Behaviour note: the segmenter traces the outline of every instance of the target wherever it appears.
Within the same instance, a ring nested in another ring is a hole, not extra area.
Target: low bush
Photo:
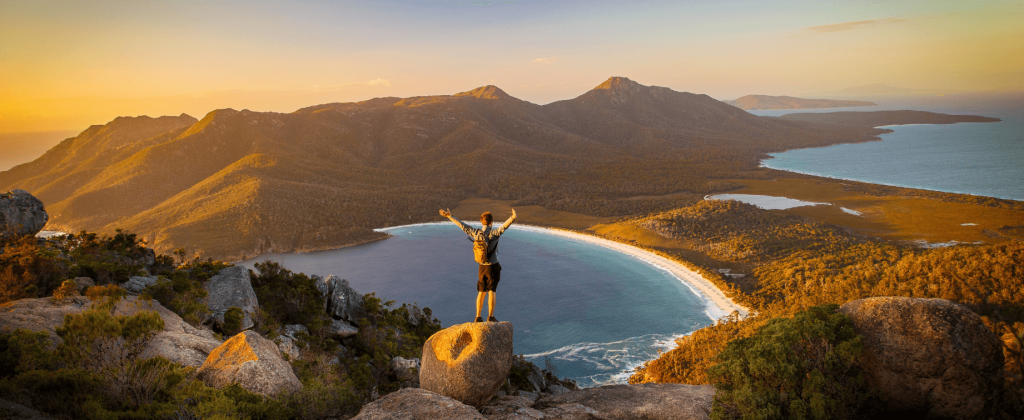
[[[869,396],[864,377],[858,366],[863,346],[848,317],[838,312],[838,305],[831,304],[813,307],[790,318],[774,318],[749,337],[732,340],[718,356],[718,364],[710,369],[711,382],[716,386],[712,419],[838,419],[859,417]]]
[[[167,277],[161,276],[156,283],[147,287],[144,291],[142,297],[156,300],[162,305],[182,317],[185,321],[194,326],[198,326],[210,320],[212,314],[204,302],[208,293],[203,286],[203,282],[192,277],[189,271],[183,270],[178,270],[170,273]]]
[[[54,291],[53,296],[54,300],[58,302],[63,303],[67,301],[71,298],[79,295],[77,288],[78,286],[76,282],[72,279],[68,279],[63,282],[60,287],[59,287]]]
[[[233,336],[242,330],[243,314],[242,308],[236,307],[231,307],[224,313],[224,321],[222,327],[222,331],[225,336]]]

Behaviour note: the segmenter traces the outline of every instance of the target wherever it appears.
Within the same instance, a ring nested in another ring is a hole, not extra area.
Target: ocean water
[[[714,314],[700,295],[666,270],[638,258],[594,244],[548,233],[541,229],[512,226],[500,239],[498,256],[503,268],[497,295],[496,318],[514,323],[514,352],[544,367],[545,358],[553,361],[559,376],[575,379],[582,387],[624,382],[639,363],[658,357],[658,351],[673,348],[673,340],[712,323]],[[361,293],[375,292],[386,299],[428,306],[444,326],[474,321],[477,268],[467,236],[451,223],[403,226],[386,230],[394,237],[385,240],[342,249],[296,254],[265,254],[239,264],[252,267],[256,261],[274,260],[295,272],[325,275],[333,274],[346,279]]]
[[[1024,112],[1021,108],[1005,109],[982,108],[978,109],[918,107],[913,109],[937,112],[980,115],[1001,118],[1002,122],[988,123],[963,123],[944,125],[905,125],[884,127],[894,131],[880,136],[882,141],[853,144],[842,144],[819,148],[799,149],[770,154],[772,158],[761,161],[764,167],[821,176],[879,184],[947,192],[969,194],[1024,201]],[[794,111],[777,111],[755,111],[759,115],[780,115]],[[861,111],[874,110],[877,107],[864,107]]]

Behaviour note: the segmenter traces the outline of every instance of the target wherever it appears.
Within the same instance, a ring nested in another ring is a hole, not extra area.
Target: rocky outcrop
[[[432,419],[459,420],[484,420],[485,418],[474,408],[454,399],[422,389],[412,388],[406,388],[389,394],[378,400],[364,406],[360,412],[353,420],[409,420]]]
[[[131,276],[129,280],[121,285],[128,293],[129,295],[138,296],[148,287],[154,285],[158,282],[159,278],[158,276]]]
[[[318,288],[325,297],[325,311],[337,320],[344,320],[350,323],[357,323],[365,314],[363,310],[363,296],[353,289],[347,280],[332,275],[317,283]]]
[[[343,320],[332,320],[332,321],[329,327],[329,333],[332,338],[342,339],[354,336],[358,333],[358,329],[347,322]]]
[[[272,396],[284,391],[293,391],[301,389],[301,383],[292,371],[291,367],[282,357],[276,345],[253,331],[244,331],[228,340],[212,351],[198,371],[199,378],[209,385],[219,388],[235,383],[249,391],[267,396]]]
[[[713,401],[714,389],[711,385],[651,384],[636,385],[613,385],[567,392],[556,396],[548,396],[536,401],[526,396],[502,396],[491,400],[478,410],[461,402],[424,389],[407,388],[385,396],[379,400],[366,406],[355,419],[469,419],[510,420],[514,419],[581,420],[641,419],[658,420],[690,419],[699,420],[709,419]]]
[[[258,306],[257,298],[251,284],[249,270],[242,266],[234,266],[223,269],[207,281],[204,286],[208,294],[206,302],[214,320],[218,325],[223,324],[226,311],[232,307],[242,308],[243,316],[241,328],[246,329],[253,327],[252,314],[256,313]]]
[[[88,277],[77,277],[73,279],[75,281],[77,290],[81,293],[82,292],[89,287],[95,286],[94,280]]]
[[[532,406],[546,414],[545,418],[562,418],[566,415],[555,416],[559,412],[580,412],[580,406],[601,414],[590,418],[637,419],[709,419],[715,390],[713,386],[705,385],[660,384],[641,384],[637,385],[610,385],[579,390],[542,398]]]
[[[395,357],[390,361],[389,366],[400,381],[418,381],[421,360],[418,358],[407,359],[400,357]]]
[[[474,406],[482,406],[496,393],[509,374],[512,361],[513,339],[513,328],[510,322],[488,322],[484,323],[468,323],[450,327],[436,333],[427,340],[423,348],[420,376],[420,384],[423,389],[435,392]]]
[[[998,401],[1001,386],[1004,360],[1000,341],[982,322],[981,317],[964,307],[946,300],[893,297],[879,297],[847,302],[839,310],[850,317],[858,333],[862,336],[865,350],[861,364],[870,385],[878,389],[882,407],[891,411],[926,413],[929,418],[984,418]]]
[[[297,344],[298,338],[297,334],[301,332],[308,334],[308,330],[306,326],[298,324],[284,326],[283,332],[277,337],[278,348],[283,355],[287,355],[291,361],[300,357],[299,349],[300,350]]]
[[[197,367],[201,365],[211,351],[222,343],[209,330],[196,328],[188,324],[177,315],[154,300],[146,301],[130,295],[116,303],[114,315],[130,316],[142,311],[155,311],[164,321],[164,330],[156,334],[141,354],[144,359],[158,355],[183,365]],[[0,305],[0,331],[10,331],[20,328],[36,331],[48,331],[54,346],[62,341],[55,333],[55,329],[64,324],[64,316],[77,314],[89,309],[92,303],[88,298],[78,296],[69,299],[64,303],[59,303],[50,298],[34,299],[23,299]]]
[[[42,202],[27,191],[19,189],[0,194],[0,239],[5,239],[37,234],[46,224],[48,220],[48,215]]]

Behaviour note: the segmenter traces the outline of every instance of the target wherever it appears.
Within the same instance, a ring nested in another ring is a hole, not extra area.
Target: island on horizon
[[[817,109],[850,107],[871,106],[877,106],[875,102],[846,100],[818,99],[807,99],[788,96],[748,95],[736,99],[724,101],[726,103],[737,107],[744,110],[766,110],[789,109]]]

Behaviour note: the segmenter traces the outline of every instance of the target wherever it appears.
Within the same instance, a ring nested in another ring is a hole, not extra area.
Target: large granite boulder
[[[155,300],[146,301],[134,296],[129,296],[119,301],[115,306],[114,315],[130,316],[142,311],[154,311],[164,320],[164,330],[156,334],[144,350],[141,357],[147,358],[159,355],[177,363],[194,367],[200,366],[210,352],[221,344],[210,330],[193,327]],[[49,333],[52,345],[57,345],[62,341],[55,333],[56,328],[63,325],[65,316],[77,314],[90,308],[92,301],[85,297],[75,296],[64,302],[55,302],[52,298],[30,299],[22,299],[0,305],[0,331],[10,331],[20,328],[36,331],[45,331]]]
[[[159,276],[132,276],[124,283],[120,286],[127,291],[129,295],[138,296],[148,287],[156,284],[159,280]]]
[[[317,287],[325,297],[325,309],[335,320],[342,320],[352,323],[357,323],[365,314],[363,307],[363,296],[353,289],[347,280],[331,275],[317,283]]]
[[[252,314],[255,314],[258,307],[257,297],[252,287],[248,268],[241,266],[234,266],[223,269],[207,281],[204,286],[208,294],[206,301],[207,307],[211,311],[214,322],[219,325],[223,324],[226,311],[232,307],[237,307],[243,310],[242,329],[247,329],[253,326]]]
[[[458,420],[482,420],[486,419],[477,410],[456,400],[424,389],[412,388],[406,388],[386,395],[378,400],[364,406],[360,412],[353,420],[410,420],[433,419]]]
[[[496,393],[508,376],[513,358],[513,325],[508,322],[488,322],[484,323],[468,323],[449,327],[434,334],[424,343],[420,376],[420,385],[423,389],[439,393],[473,406],[482,406]]]
[[[964,307],[946,300],[893,297],[878,297],[847,302],[839,310],[850,317],[858,333],[862,336],[865,350],[861,364],[870,385],[878,389],[882,406],[890,411],[926,413],[929,418],[984,418],[998,402],[1002,385],[1004,359],[1000,340],[982,322],[981,317]]]
[[[291,367],[282,357],[276,345],[271,341],[252,331],[245,331],[229,339],[212,351],[198,371],[198,377],[210,386],[220,388],[235,383],[246,390],[267,396],[272,396],[284,391],[297,391],[303,386],[293,372]]]
[[[33,235],[41,231],[48,221],[48,216],[41,201],[26,191],[20,189],[0,194],[0,239]]]
[[[622,419],[709,419],[715,391],[712,385],[656,384],[639,384],[637,385],[610,385],[567,392],[542,398],[533,405],[534,409],[540,410],[545,414],[545,418],[599,418]],[[587,408],[600,414],[589,414],[593,417],[579,417],[580,413],[587,412]]]

